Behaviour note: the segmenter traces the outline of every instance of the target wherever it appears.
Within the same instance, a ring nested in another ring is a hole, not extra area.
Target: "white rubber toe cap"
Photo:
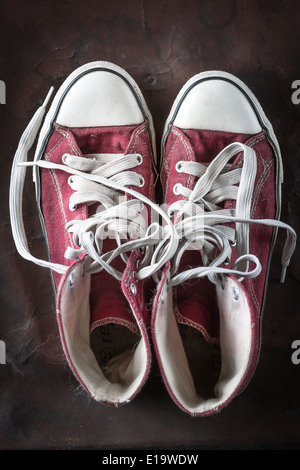
[[[111,126],[139,124],[143,122],[144,118],[131,87],[123,77],[113,71],[99,70],[90,70],[89,72],[80,76],[71,86],[65,95],[56,118],[56,122],[61,125],[67,127],[92,127]]]
[[[213,79],[192,83],[187,93],[182,101],[174,122],[175,126],[185,129],[192,129],[213,130],[229,132],[252,134],[259,133],[262,129],[254,110],[247,99],[237,86],[225,80],[215,78]]]

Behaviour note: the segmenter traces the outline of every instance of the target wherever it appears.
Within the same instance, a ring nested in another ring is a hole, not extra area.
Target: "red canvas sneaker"
[[[208,415],[219,411],[245,388],[253,374],[258,360],[261,338],[261,320],[271,255],[278,226],[287,229],[287,240],[283,254],[283,277],[295,245],[296,235],[292,229],[279,221],[280,203],[280,186],[283,180],[282,164],[279,146],[271,125],[256,98],[242,82],[227,72],[204,72],[190,79],[179,94],[168,117],[162,142],[162,170],[161,174],[165,204],[178,232],[179,244],[171,263],[163,271],[154,303],[152,318],[153,343],[163,378],[170,394],[180,408],[194,416]]]
[[[144,384],[150,369],[150,350],[147,329],[149,319],[145,294],[145,283],[167,260],[168,252],[151,264],[151,259],[157,239],[158,223],[150,224],[149,209],[168,219],[154,203],[154,187],[155,139],[152,119],[141,92],[134,80],[121,67],[105,62],[95,62],[83,66],[73,72],[59,89],[44,120],[45,109],[49,97],[32,119],[22,137],[15,157],[11,176],[10,199],[11,225],[17,249],[24,258],[51,269],[57,301],[57,318],[63,347],[70,367],[81,384],[97,401],[115,405],[130,401]],[[22,195],[26,166],[33,166],[39,212],[49,255],[49,261],[38,260],[29,252],[22,219]],[[28,150],[32,145],[41,126],[34,162],[26,162]]]

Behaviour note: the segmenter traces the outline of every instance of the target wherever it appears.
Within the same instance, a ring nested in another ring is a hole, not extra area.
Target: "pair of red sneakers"
[[[70,75],[57,92],[45,117],[44,113],[49,97],[36,113],[22,136],[13,164],[10,191],[11,226],[17,249],[24,258],[51,269],[57,302],[57,317],[62,343],[68,363],[78,380],[94,399],[107,404],[118,405],[131,401],[146,381],[151,365],[151,341],[167,389],[180,408],[192,415],[200,416],[217,412],[246,387],[257,363],[261,340],[261,319],[271,256],[278,227],[284,227],[288,233],[282,260],[284,272],[294,249],[297,235],[290,227],[279,221],[281,184],[284,180],[279,146],[271,125],[257,100],[243,82],[228,73],[215,71],[200,73],[187,82],[176,99],[166,122],[161,149],[161,163],[158,170],[153,121],[140,89],[130,75],[116,65],[106,62],[94,62],[82,66]],[[49,261],[38,260],[29,252],[22,217],[22,195],[27,166],[32,166],[40,217],[49,255]],[[162,205],[155,202],[155,187],[157,171],[162,184],[164,199]],[[40,133],[33,162],[27,162],[27,153]]]

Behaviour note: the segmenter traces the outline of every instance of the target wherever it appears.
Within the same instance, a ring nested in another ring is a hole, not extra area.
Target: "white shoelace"
[[[66,272],[68,267],[64,265],[36,258],[29,251],[23,220],[22,210],[23,190],[27,166],[36,166],[47,169],[60,170],[70,174],[69,183],[75,192],[70,199],[69,204],[71,211],[79,204],[90,204],[98,202],[101,209],[92,216],[85,220],[72,220],[67,225],[68,232],[73,233],[73,239],[78,248],[69,247],[66,252],[65,257],[76,259],[82,253],[87,253],[92,261],[87,271],[93,273],[104,269],[117,279],[122,279],[122,273],[113,268],[110,264],[117,256],[121,256],[126,263],[127,253],[135,249],[141,249],[146,253],[135,275],[137,280],[144,279],[155,275],[173,256],[177,248],[177,233],[170,219],[160,207],[149,199],[136,191],[125,186],[140,186],[144,183],[140,174],[131,170],[142,163],[142,158],[139,154],[127,155],[95,154],[82,157],[67,154],[63,156],[62,165],[43,160],[27,162],[27,155],[35,140],[42,122],[46,107],[53,90],[51,89],[43,105],[38,109],[25,130],[20,140],[14,159],[12,168],[9,201],[12,232],[17,249],[21,256],[39,265],[50,269],[62,274]],[[158,222],[154,222],[149,225],[141,215],[143,204],[147,206],[165,221],[168,227],[164,239],[165,249],[162,251],[158,242],[161,238],[161,228]],[[102,253],[104,235],[108,232],[115,238],[118,247],[110,252]],[[120,200],[120,195],[129,195],[134,199]]]
[[[199,178],[192,191],[180,184],[176,184],[173,189],[175,194],[184,196],[185,200],[178,200],[171,205],[168,212],[170,217],[174,217],[174,223],[179,236],[180,242],[173,260],[171,274],[171,285],[176,286],[192,278],[200,278],[207,275],[212,282],[222,284],[222,274],[235,275],[240,279],[257,277],[262,269],[259,259],[253,254],[249,254],[249,224],[260,224],[276,228],[284,228],[288,232],[282,256],[282,269],[281,282],[284,282],[286,270],[295,247],[296,241],[296,233],[290,226],[278,220],[268,219],[250,219],[251,204],[256,174],[256,155],[253,149],[241,143],[234,143],[229,145],[220,152],[208,166],[195,162],[182,161],[177,163],[176,170],[180,173],[184,173]],[[200,249],[203,265],[178,273],[178,269],[182,256],[186,249],[192,248]],[[242,168],[232,169],[229,160],[240,152],[243,152],[244,159]],[[236,200],[236,209],[223,209],[219,204],[226,200]],[[221,267],[222,264],[229,265],[234,245],[237,250],[237,259],[231,268]],[[249,271],[249,262],[254,262],[255,267]],[[236,224],[234,229],[231,224]]]
[[[250,218],[250,210],[256,171],[256,156],[254,150],[244,144],[234,143],[222,150],[208,166],[195,162],[178,162],[176,170],[199,178],[193,191],[177,183],[174,188],[175,193],[186,197],[170,206],[168,213],[146,197],[127,186],[141,186],[143,182],[140,175],[132,170],[143,161],[139,154],[127,155],[95,154],[82,157],[66,154],[61,165],[43,160],[27,162],[27,155],[37,136],[53,89],[51,89],[44,103],[36,112],[21,137],[12,167],[9,202],[12,232],[17,250],[24,258],[62,274],[66,272],[67,266],[35,258],[29,251],[23,220],[22,210],[23,190],[27,166],[61,170],[70,174],[69,184],[75,192],[71,197],[69,203],[71,211],[79,204],[99,203],[101,210],[87,220],[72,220],[66,226],[78,248],[68,247],[65,257],[75,259],[82,253],[87,253],[92,261],[88,271],[93,273],[104,269],[120,280],[123,274],[110,266],[111,261],[120,255],[126,263],[127,253],[135,249],[145,249],[145,256],[136,275],[137,280],[156,275],[166,262],[172,260],[171,285],[177,285],[189,279],[208,276],[213,283],[222,282],[221,274],[233,274],[241,279],[255,277],[261,272],[261,265],[257,257],[249,252],[249,225],[254,223],[286,229],[287,237],[282,256],[282,283],[296,243],[296,233],[290,226],[278,220]],[[182,254],[192,245],[201,251],[203,265],[177,274]],[[163,231],[158,222],[147,224],[141,215],[143,203],[162,219],[164,226]],[[118,247],[110,252],[102,253],[104,233],[114,234]],[[231,170],[230,159],[242,150],[244,154],[244,163],[242,168]],[[238,258],[231,268],[222,268],[222,264],[231,262],[232,245],[236,245]],[[222,209],[219,204],[229,199],[236,200],[236,209]],[[134,197],[120,202],[120,194]],[[255,265],[254,269],[248,270],[251,260]],[[223,224],[236,224],[234,228]],[[174,225],[170,219],[175,214]]]

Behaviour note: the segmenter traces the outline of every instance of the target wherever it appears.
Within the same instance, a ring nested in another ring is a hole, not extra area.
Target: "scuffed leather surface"
[[[17,254],[11,235],[8,205],[8,193],[12,159],[22,132],[52,84],[57,88],[76,67],[93,60],[109,60],[126,69],[140,85],[154,119],[159,149],[164,123],[176,95],[188,78],[201,71],[219,69],[235,74],[253,90],[273,125],[282,150],[285,174],[282,198],[282,219],[300,232],[299,201],[299,160],[300,106],[291,103],[292,81],[300,79],[298,42],[299,36],[300,6],[297,1],[196,0],[109,2],[91,0],[85,4],[77,0],[33,2],[26,0],[15,5],[9,0],[3,0],[1,4],[0,29],[0,79],[6,83],[6,105],[0,105],[1,144],[1,265],[0,280],[1,292],[0,339],[6,343],[6,364],[0,364],[0,448],[5,449],[192,449],[278,449],[299,448],[300,431],[299,410],[299,366],[292,363],[292,342],[300,338],[299,317],[300,250],[294,254],[284,286],[279,284],[281,252],[285,234],[280,232],[271,267],[268,293],[262,326],[263,344],[259,362],[253,378],[246,390],[218,415],[207,419],[193,419],[178,410],[168,395],[154,362],[146,385],[133,402],[116,409],[105,407],[93,401],[79,388],[66,363],[61,347],[55,313],[55,305],[49,272],[24,260]],[[46,257],[44,241],[36,209],[34,189],[29,169],[24,192],[24,219],[31,251],[39,257]]]

